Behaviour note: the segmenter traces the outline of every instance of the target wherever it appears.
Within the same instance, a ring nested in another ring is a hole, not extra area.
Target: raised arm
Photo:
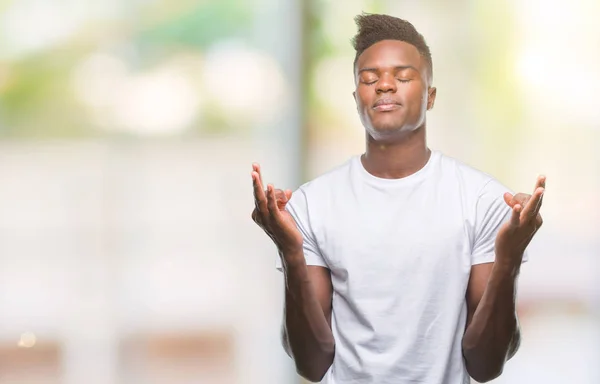
[[[282,329],[282,342],[286,351],[294,361],[298,374],[310,381],[317,382],[321,380],[333,362],[335,346],[330,324],[332,292],[331,277],[328,269],[316,266],[307,266],[303,250],[303,237],[290,213],[284,208],[291,197],[291,191],[275,190],[271,184],[264,190],[258,165],[254,163],[252,173],[255,207],[252,213],[253,220],[263,229],[276,245],[280,256],[285,279],[285,295],[284,318]]]
[[[463,353],[468,371],[472,378],[479,382],[486,382],[497,377],[502,373],[505,362],[516,353],[520,342],[520,333],[516,311],[516,301],[517,281],[525,249],[542,224],[542,219],[539,213],[545,188],[545,177],[539,177],[533,196],[522,194],[515,195],[505,194],[503,199],[512,209],[511,219],[501,226],[496,237],[495,246],[495,262],[473,265],[467,291],[468,320],[463,340]]]

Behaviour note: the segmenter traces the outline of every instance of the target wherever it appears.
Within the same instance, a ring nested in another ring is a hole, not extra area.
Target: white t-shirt
[[[469,383],[461,348],[467,313],[465,296],[472,264],[493,262],[495,238],[501,224],[509,219],[511,210],[503,200],[503,194],[509,190],[493,178],[437,151],[432,151],[429,161],[420,171],[402,179],[384,179],[373,176],[365,170],[359,156],[352,157],[348,162],[302,186],[294,192],[287,206],[304,237],[304,255],[308,264],[330,268],[333,285],[332,328],[336,344],[334,361],[322,382],[329,384],[450,384]],[[277,257],[277,267],[281,269],[281,262]]]

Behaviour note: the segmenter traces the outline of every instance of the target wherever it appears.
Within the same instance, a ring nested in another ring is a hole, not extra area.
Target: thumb
[[[509,222],[512,227],[518,227],[520,223],[520,214],[523,208],[520,204],[516,203],[512,208],[512,213]]]
[[[511,193],[506,192],[503,196],[504,200],[508,206],[509,205],[512,208],[514,206],[514,202],[512,202],[513,196]]]

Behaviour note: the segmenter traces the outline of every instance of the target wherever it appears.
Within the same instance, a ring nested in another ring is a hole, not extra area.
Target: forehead
[[[397,40],[384,40],[374,44],[365,50],[359,57],[357,61],[357,66],[356,70],[363,68],[384,68],[400,66],[412,66],[422,71],[425,65],[424,60],[416,47],[411,44]]]

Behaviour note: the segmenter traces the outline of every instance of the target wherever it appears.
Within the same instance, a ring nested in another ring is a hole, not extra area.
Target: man
[[[296,192],[275,190],[270,184],[264,192],[259,165],[254,164],[252,174],[256,207],[251,216],[273,240],[279,251],[278,266],[285,275],[285,309],[282,335],[284,347],[295,363],[298,373],[310,381],[343,384],[357,383],[390,384],[410,383],[439,384],[469,383],[469,376],[480,382],[492,380],[501,374],[505,363],[518,349],[520,337],[515,305],[517,280],[526,247],[543,222],[539,214],[546,178],[539,177],[532,195],[511,193],[493,177],[426,147],[426,112],[434,106],[436,90],[432,85],[432,64],[430,51],[423,38],[408,21],[384,15],[363,15],[356,18],[359,30],[353,41],[356,52],[354,67],[356,89],[354,95],[359,115],[366,132],[366,151],[333,170],[300,187]]]

